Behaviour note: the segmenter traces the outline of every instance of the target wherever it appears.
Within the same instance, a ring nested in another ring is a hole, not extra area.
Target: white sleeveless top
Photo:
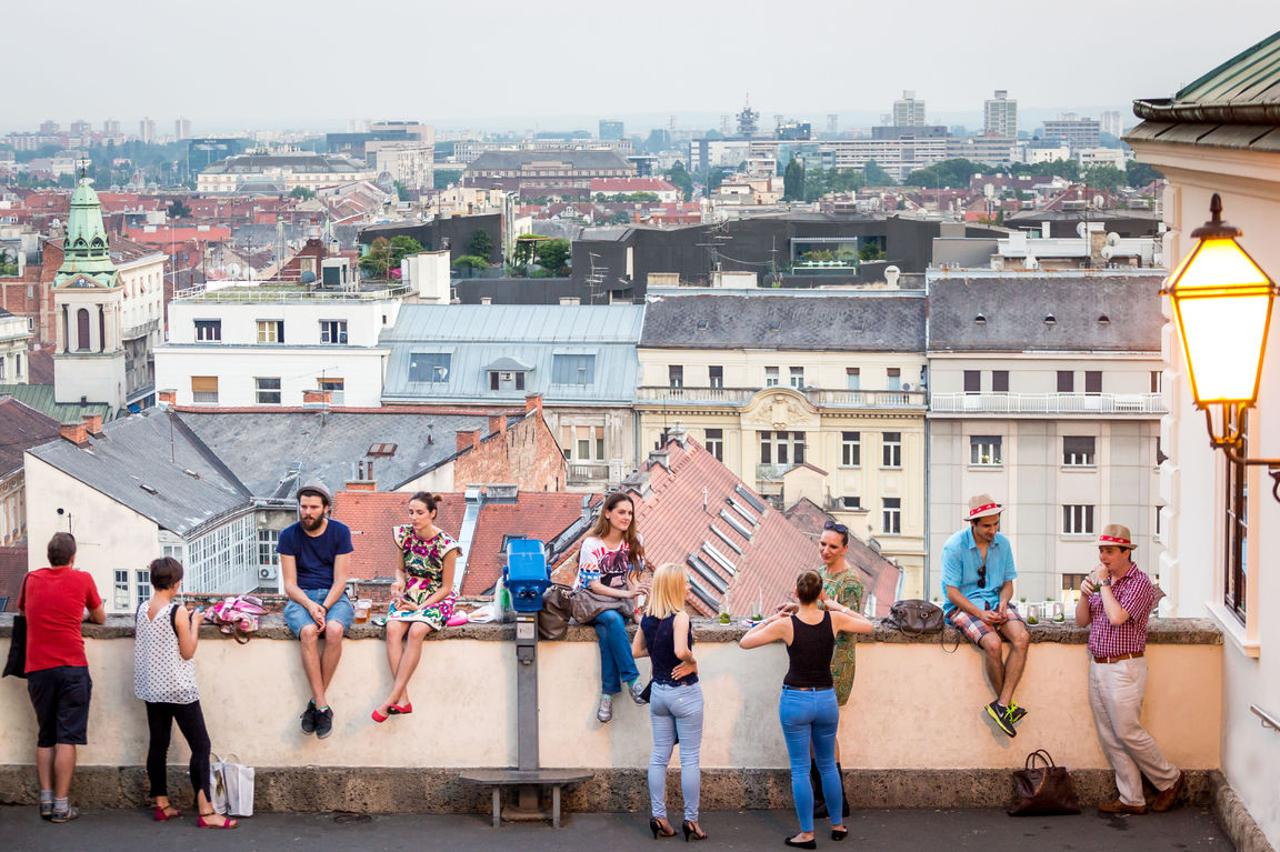
[[[158,611],[154,619],[147,617],[148,602],[144,601],[139,606],[136,616],[135,641],[135,670],[134,685],[136,697],[146,702],[159,703],[189,704],[199,700],[194,660],[183,660],[179,652],[178,639],[172,621],[174,609],[180,605],[176,601]]]

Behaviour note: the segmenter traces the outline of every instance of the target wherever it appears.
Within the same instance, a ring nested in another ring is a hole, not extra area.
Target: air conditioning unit
[[[278,568],[275,566],[260,566],[259,571],[259,579],[265,581],[271,581],[276,579],[278,575]]]

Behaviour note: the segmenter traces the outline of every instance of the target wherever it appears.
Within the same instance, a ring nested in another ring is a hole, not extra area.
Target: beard
[[[305,518],[300,519],[300,522],[304,528],[309,531],[314,531],[320,527],[324,520],[323,516],[315,518]]]

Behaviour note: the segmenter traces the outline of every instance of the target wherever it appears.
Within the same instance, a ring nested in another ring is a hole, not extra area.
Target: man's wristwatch
[[[1112,584],[1112,579],[1109,577],[1102,580],[1100,584],[1102,586],[1110,587]]]

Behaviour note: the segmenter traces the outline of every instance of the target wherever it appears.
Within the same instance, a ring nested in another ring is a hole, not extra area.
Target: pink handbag
[[[260,598],[249,594],[226,598],[209,609],[207,620],[219,627],[220,632],[233,636],[238,643],[244,644],[249,641],[251,633],[257,631],[259,624],[259,617],[267,612]]]

